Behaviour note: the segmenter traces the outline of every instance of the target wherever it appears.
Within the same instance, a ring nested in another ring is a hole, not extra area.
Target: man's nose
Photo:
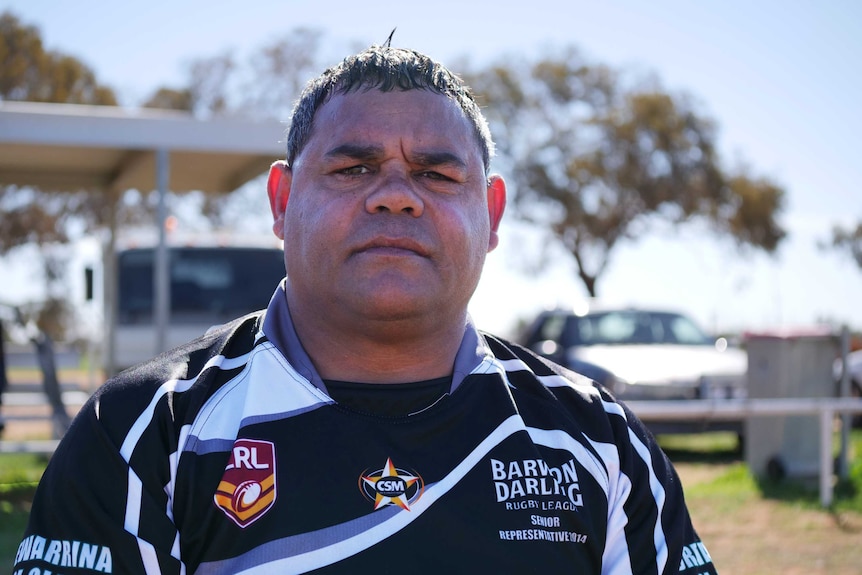
[[[424,202],[409,174],[401,170],[385,170],[375,188],[366,199],[366,210],[370,213],[381,213],[385,212],[398,214],[402,213],[411,215],[415,217],[420,217],[424,211]]]

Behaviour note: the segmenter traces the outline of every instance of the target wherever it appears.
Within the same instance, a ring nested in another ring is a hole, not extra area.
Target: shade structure
[[[254,122],[233,118],[198,120],[183,112],[113,107],[21,102],[0,102],[0,185],[32,185],[56,191],[76,191],[82,189],[121,190],[134,189],[149,191],[157,188],[156,151],[169,151],[171,168],[168,183],[170,191],[231,192],[249,180],[265,172],[274,160],[284,156],[285,125],[279,122]]]
[[[199,120],[184,112],[113,107],[21,102],[0,102],[0,185],[33,186],[55,192],[91,190],[95,193],[116,192],[133,189],[145,192],[157,189],[159,196],[158,218],[154,224],[158,231],[159,243],[156,255],[154,284],[155,300],[154,322],[159,351],[163,350],[169,318],[168,257],[165,234],[166,209],[165,198],[167,192],[202,191],[212,193],[228,193],[266,172],[271,163],[284,155],[285,126],[278,122],[256,122],[235,118]],[[106,361],[109,371],[113,369],[116,292],[116,271],[108,257],[105,273],[105,291],[107,356]]]

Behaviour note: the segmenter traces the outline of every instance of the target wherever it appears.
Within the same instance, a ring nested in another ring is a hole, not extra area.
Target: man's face
[[[284,240],[286,266],[290,284],[288,297],[305,306],[312,305],[333,321],[401,320],[426,315],[453,318],[463,314],[478,282],[486,253],[497,245],[496,229],[505,204],[505,188],[501,179],[486,180],[481,154],[473,128],[456,104],[442,95],[422,90],[383,92],[373,89],[334,96],[317,111],[311,136],[290,170],[282,167],[283,179],[278,187],[270,179],[270,197],[275,217],[274,231]]]

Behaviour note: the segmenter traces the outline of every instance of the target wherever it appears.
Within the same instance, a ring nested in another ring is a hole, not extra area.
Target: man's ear
[[[284,216],[290,192],[290,188],[292,180],[292,173],[290,168],[283,159],[273,163],[270,168],[267,184],[267,190],[271,209],[273,217],[273,231],[279,239],[284,239]]]
[[[487,193],[487,198],[490,226],[490,232],[488,250],[489,252],[496,248],[499,242],[498,230],[506,205],[506,187],[505,182],[501,176],[497,175],[493,175],[488,178]]]

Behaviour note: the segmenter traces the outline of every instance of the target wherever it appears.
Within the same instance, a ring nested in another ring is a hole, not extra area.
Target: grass
[[[25,454],[0,454],[0,566],[11,566],[27,522],[31,502],[37,485],[47,463],[47,457],[41,455]]]
[[[696,527],[706,543],[722,575],[740,573],[823,574],[838,575],[859,573],[859,543],[862,539],[862,430],[854,430],[851,436],[849,477],[836,483],[832,505],[827,509],[820,508],[818,487],[790,481],[773,481],[754,477],[745,465],[734,434],[715,433],[675,436],[659,436],[659,441],[679,472],[685,489],[686,497]],[[0,566],[10,566],[26,525],[30,502],[47,461],[45,456],[25,454],[0,454]]]
[[[706,483],[698,483],[685,491],[689,495],[699,495],[726,496],[730,495],[743,496],[755,494],[762,498],[814,509],[820,509],[819,487],[811,482],[783,481],[754,477],[749,471],[743,460],[735,435],[731,433],[706,433],[697,435],[659,436],[659,443],[677,467],[687,465],[695,468],[705,466],[724,466],[724,471]],[[836,480],[833,490],[833,502],[829,510],[835,512],[853,512],[862,514],[862,430],[854,430],[850,435],[848,477]]]
[[[679,472],[695,527],[707,546],[721,575],[754,574],[810,575],[815,574],[843,575],[860,574],[859,543],[862,539],[862,430],[855,430],[851,436],[849,478],[836,482],[832,504],[827,510],[821,507],[817,485],[788,480],[778,481],[754,477],[749,471],[732,435],[710,434],[695,436],[660,436],[659,441]]]

